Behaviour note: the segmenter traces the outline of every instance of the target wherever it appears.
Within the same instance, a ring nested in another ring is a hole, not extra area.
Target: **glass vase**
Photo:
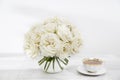
[[[57,73],[62,71],[67,65],[69,61],[67,58],[60,58],[56,56],[50,57],[46,57],[44,56],[43,58],[38,61],[39,65],[41,66],[42,70],[48,73]]]

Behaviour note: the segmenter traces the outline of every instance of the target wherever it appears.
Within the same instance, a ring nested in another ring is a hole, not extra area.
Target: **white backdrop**
[[[33,25],[41,22],[48,17],[58,16],[60,17],[64,17],[69,20],[78,27],[81,32],[81,35],[83,39],[83,47],[81,53],[86,54],[88,53],[93,54],[113,54],[120,55],[120,1],[118,0],[0,0],[0,55],[7,54],[22,54],[24,53],[23,49],[23,45],[24,33]]]

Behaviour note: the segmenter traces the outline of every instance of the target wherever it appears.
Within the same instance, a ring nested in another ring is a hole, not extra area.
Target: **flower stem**
[[[51,60],[50,60],[48,65],[46,69],[46,71],[47,71],[51,63]]]
[[[64,59],[67,64],[68,64],[69,60],[66,58]]]
[[[46,57],[43,58],[38,62],[40,66],[42,64],[46,61]]]
[[[44,57],[39,61],[37,62],[39,63],[43,60],[44,60],[45,57]]]
[[[68,63],[67,64],[65,60],[65,62],[59,58],[58,58],[63,64],[67,65]]]
[[[56,57],[56,59],[60,68],[63,70],[63,68],[60,63],[58,59],[58,57]]]
[[[56,70],[54,69],[55,65],[55,57],[53,57],[53,70]]]
[[[44,57],[38,62],[40,66],[41,65],[44,63],[45,63],[44,66],[44,70],[47,72],[52,62],[53,65],[52,66],[53,70],[55,70],[55,61],[56,61],[60,69],[63,70],[63,66],[61,64],[67,65],[68,63],[68,59],[66,57],[64,60],[59,58],[60,57],[55,56],[51,57]],[[61,62],[61,63],[60,64],[60,62]]]
[[[46,62],[44,68],[45,71],[48,61],[48,58],[47,57]]]

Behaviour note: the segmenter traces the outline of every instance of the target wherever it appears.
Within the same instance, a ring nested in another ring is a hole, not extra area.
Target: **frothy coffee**
[[[86,59],[82,62],[85,64],[92,65],[101,65],[102,63],[102,61],[98,59],[94,58],[95,59]]]

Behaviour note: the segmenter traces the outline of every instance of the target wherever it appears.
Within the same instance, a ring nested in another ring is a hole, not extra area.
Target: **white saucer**
[[[82,74],[86,75],[95,76],[102,75],[106,73],[106,70],[107,69],[103,68],[97,72],[95,73],[91,73],[85,70],[83,66],[84,65],[82,65],[78,67],[77,70],[79,72]]]

